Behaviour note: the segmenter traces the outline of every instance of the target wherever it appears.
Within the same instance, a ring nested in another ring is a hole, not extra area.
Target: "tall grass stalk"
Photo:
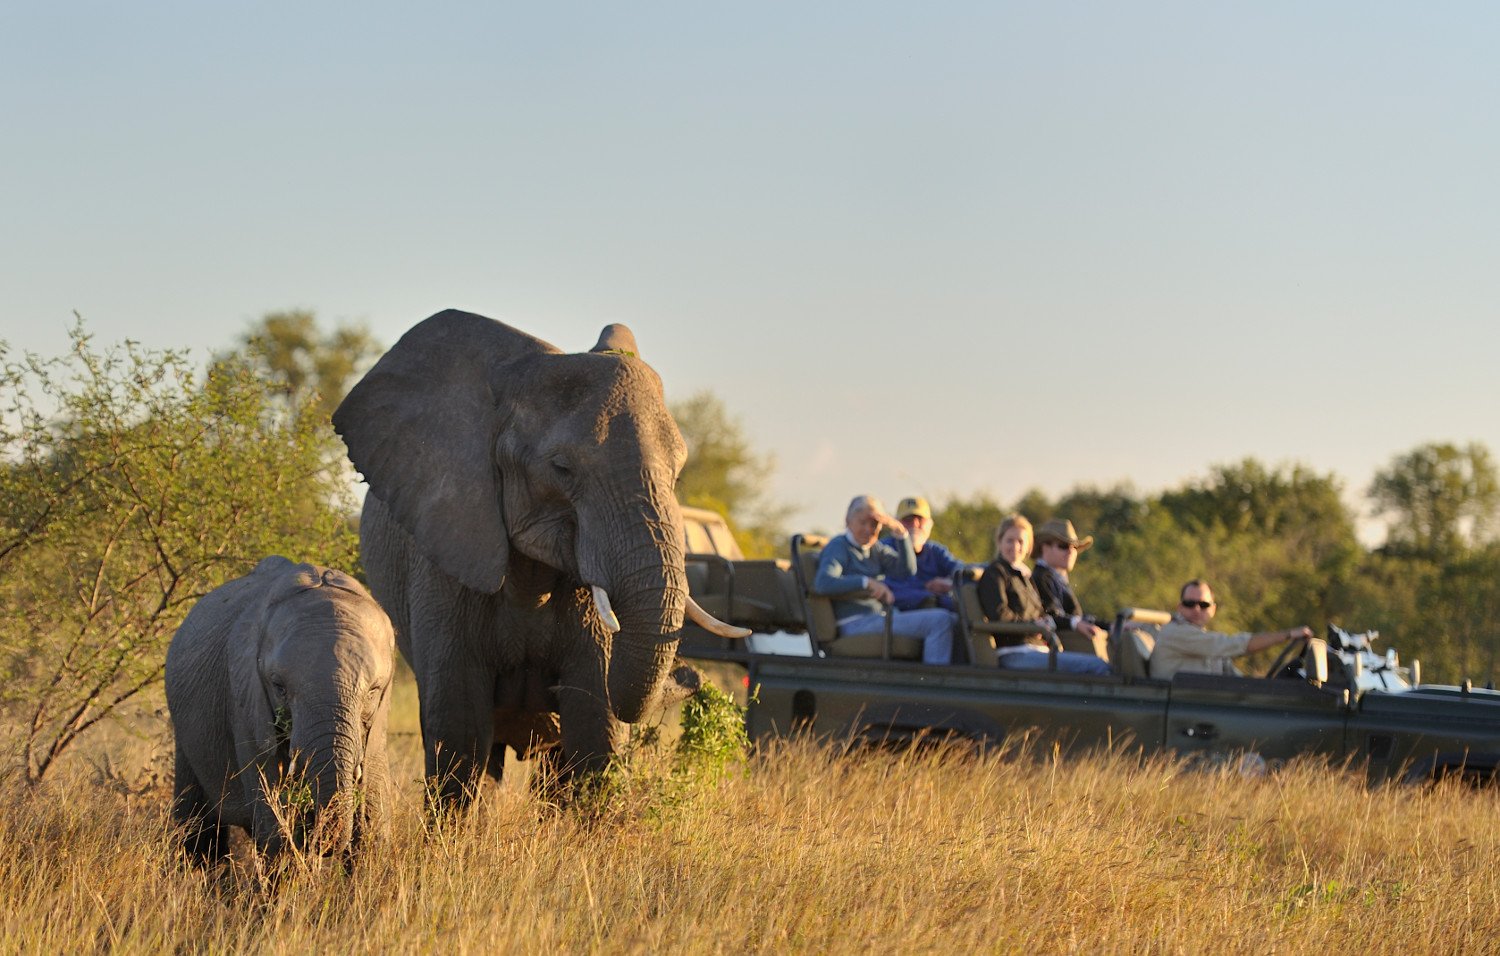
[[[1368,788],[1358,778],[1301,763],[1265,779],[1185,771],[1174,762],[1108,754],[1072,763],[941,750],[845,755],[801,743],[772,747],[758,755],[747,774],[715,775],[662,809],[659,786],[624,787],[605,816],[548,810],[518,781],[490,790],[463,824],[424,831],[416,740],[394,739],[401,788],[392,840],[369,851],[350,874],[330,865],[294,875],[274,894],[260,893],[242,866],[205,873],[183,863],[169,831],[165,782],[139,793],[105,785],[78,766],[39,790],[15,780],[0,783],[0,892],[5,899],[0,951],[404,952],[425,950],[539,952],[1333,952],[1485,951],[1494,948],[1493,916],[1500,908],[1500,820],[1494,794],[1457,789]],[[630,770],[636,779],[672,772],[673,756],[663,750],[657,767],[644,757]]]

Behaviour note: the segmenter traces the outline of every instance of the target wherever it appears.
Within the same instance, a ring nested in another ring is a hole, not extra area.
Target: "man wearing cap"
[[[1092,617],[1084,614],[1079,601],[1069,582],[1069,575],[1081,553],[1093,545],[1093,536],[1079,538],[1070,520],[1052,519],[1043,523],[1036,531],[1036,560],[1033,572],[1033,581],[1042,599],[1043,609],[1055,622],[1058,630],[1073,630],[1090,637],[1103,636],[1105,630],[1098,626]]]
[[[902,611],[934,606],[955,610],[951,595],[953,573],[964,566],[944,545],[930,540],[933,522],[929,505],[925,497],[915,496],[902,499],[895,515],[907,532],[916,555],[917,569],[915,575],[890,575],[885,582],[894,595],[894,606]],[[894,544],[888,538],[886,544]]]
[[[1231,659],[1296,639],[1311,639],[1313,632],[1305,626],[1275,632],[1227,634],[1208,630],[1207,626],[1217,612],[1214,595],[1206,581],[1195,579],[1182,586],[1179,604],[1170,622],[1163,626],[1156,638],[1150,661],[1151,678],[1170,680],[1175,674],[1184,672],[1236,676],[1241,675]]]
[[[874,496],[862,495],[852,500],[846,513],[846,533],[830,539],[822,551],[812,591],[831,597],[840,637],[882,633],[885,628],[884,606],[892,603],[895,595],[882,579],[894,575],[910,576],[916,573],[917,563],[913,543],[905,527],[885,512],[882,503]],[[957,615],[940,607],[909,611],[891,610],[893,635],[922,641],[924,664],[950,664]],[[879,540],[882,527],[891,535],[889,543]]]

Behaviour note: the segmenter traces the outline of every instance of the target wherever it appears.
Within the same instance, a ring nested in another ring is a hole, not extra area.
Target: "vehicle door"
[[[1239,762],[1245,753],[1255,753],[1273,766],[1301,753],[1322,754],[1335,759],[1343,757],[1347,712],[1342,691],[1316,687],[1303,680],[1238,677],[1181,673],[1173,678],[1169,695],[1165,747],[1193,760],[1214,763]]]
[[[871,742],[907,741],[922,736],[952,734],[992,744],[1029,742],[1036,753],[1081,752],[1101,747],[1159,750],[1170,688],[1166,682],[1145,681],[1132,684],[1113,678],[961,667],[941,668],[915,664],[851,658],[817,660],[753,657],[750,681],[758,696],[746,723],[753,739],[808,730],[841,741],[855,739]]]

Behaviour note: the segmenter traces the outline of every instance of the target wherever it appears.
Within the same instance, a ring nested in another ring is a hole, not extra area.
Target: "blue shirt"
[[[926,583],[937,578],[949,578],[965,564],[957,560],[945,546],[929,540],[916,556],[916,573],[912,575],[890,575],[884,583],[894,592],[896,607],[901,610],[911,610],[920,607],[932,594],[926,590]],[[938,606],[954,611],[952,599],[947,595],[937,596]],[[883,539],[882,543],[893,545],[893,539]]]
[[[918,567],[909,536],[891,544],[878,540],[867,548],[859,548],[846,533],[830,540],[821,553],[813,590],[817,594],[834,597],[833,608],[837,620],[841,623],[850,618],[883,611],[882,603],[871,597],[851,596],[866,587],[866,582],[890,575],[913,575]],[[845,599],[838,599],[838,595],[851,595]]]

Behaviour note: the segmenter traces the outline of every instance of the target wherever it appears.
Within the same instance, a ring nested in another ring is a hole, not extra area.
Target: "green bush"
[[[677,744],[676,766],[679,773],[699,779],[717,781],[726,775],[732,765],[743,764],[749,745],[745,721],[746,709],[738,705],[733,698],[710,683],[706,683],[683,704],[681,735]]]

